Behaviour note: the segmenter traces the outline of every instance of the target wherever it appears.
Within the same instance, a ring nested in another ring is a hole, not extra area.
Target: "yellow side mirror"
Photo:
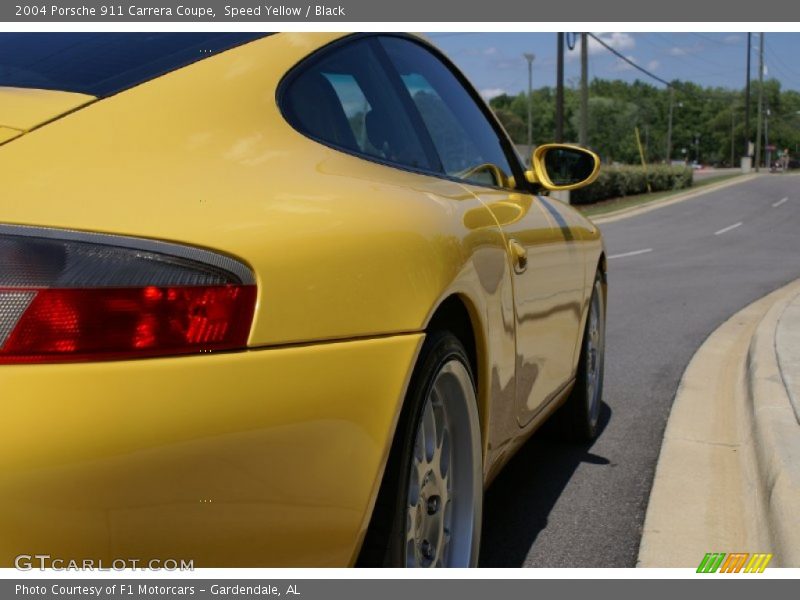
[[[531,160],[532,170],[526,172],[526,177],[530,183],[537,183],[549,190],[570,190],[583,187],[595,181],[599,173],[600,165],[600,159],[595,153],[580,146],[564,144],[546,144],[538,146],[533,152]]]

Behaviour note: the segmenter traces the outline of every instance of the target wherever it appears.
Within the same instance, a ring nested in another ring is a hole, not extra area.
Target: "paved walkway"
[[[786,307],[779,319],[776,335],[776,350],[780,371],[798,422],[800,425],[800,294],[797,294]]]

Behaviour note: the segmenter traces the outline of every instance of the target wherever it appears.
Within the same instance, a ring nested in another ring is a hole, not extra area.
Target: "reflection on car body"
[[[179,557],[204,567],[385,565],[466,566],[477,563],[483,491],[515,450],[554,413],[570,436],[594,437],[602,394],[606,268],[601,232],[577,212],[540,192],[584,186],[598,174],[596,156],[575,146],[539,145],[526,171],[490,110],[452,64],[426,41],[406,35],[290,33],[267,36],[248,34],[106,34],[0,35],[0,109],[8,135],[0,131],[0,170],[6,174],[0,208],[0,382],[5,433],[0,439],[0,562],[9,567],[17,555],[37,547],[59,556],[97,559]]]

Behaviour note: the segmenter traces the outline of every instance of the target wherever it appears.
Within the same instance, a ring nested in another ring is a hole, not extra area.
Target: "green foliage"
[[[662,165],[656,166],[650,165],[646,170],[641,166],[603,166],[596,181],[587,187],[572,192],[570,200],[574,204],[589,204],[612,198],[616,198],[648,192],[648,181],[653,192],[680,189],[690,187],[693,181],[693,170],[687,167],[674,167]]]
[[[639,127],[646,162],[665,162],[670,96],[668,89],[639,81],[628,83],[623,81],[594,79],[589,85],[589,118],[588,122],[589,146],[599,153],[605,163],[637,164],[640,159],[634,128]],[[744,122],[744,91],[715,87],[705,87],[689,82],[673,81],[674,98],[671,160],[699,161],[704,164],[724,166],[737,165],[745,149]],[[768,141],[781,149],[788,148],[794,157],[800,153],[800,92],[782,90],[777,80],[764,81],[764,104],[770,109]],[[526,92],[516,96],[502,95],[492,99],[490,103],[514,142],[520,144],[527,144],[528,100]],[[548,86],[533,91],[531,95],[533,144],[539,144],[553,141],[555,128],[555,90]],[[579,124],[579,90],[568,86],[565,90],[565,110],[564,141],[577,141]],[[756,141],[758,82],[754,82],[751,91],[749,140]]]
[[[635,138],[632,130],[633,124],[637,123],[639,115],[639,108],[635,103],[620,99],[605,97],[589,97],[589,117],[588,121],[589,145],[602,157],[605,162],[619,161],[628,163],[638,160],[638,151]],[[578,115],[574,114],[572,119],[576,128],[578,124]]]
[[[513,141],[514,140],[521,140],[517,143],[527,143],[527,126],[526,121],[521,118],[509,108],[494,108],[495,114]]]

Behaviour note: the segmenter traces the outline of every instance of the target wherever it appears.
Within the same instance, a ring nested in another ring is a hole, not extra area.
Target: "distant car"
[[[694,170],[701,170],[705,168],[705,166],[701,164],[696,161],[693,161],[691,164],[691,168]]]
[[[537,192],[580,187],[594,180],[600,163],[593,153],[573,146],[540,145],[527,172],[486,104],[450,62],[425,40],[407,35],[290,33],[274,35],[204,34],[0,34],[0,172],[0,382],[3,429],[0,445],[0,563],[10,567],[18,554],[35,551],[66,559],[193,559],[195,566],[469,566],[477,564],[484,488],[527,437],[563,404],[559,416],[570,435],[591,438],[597,434],[603,383],[606,261],[600,230],[568,206]]]

